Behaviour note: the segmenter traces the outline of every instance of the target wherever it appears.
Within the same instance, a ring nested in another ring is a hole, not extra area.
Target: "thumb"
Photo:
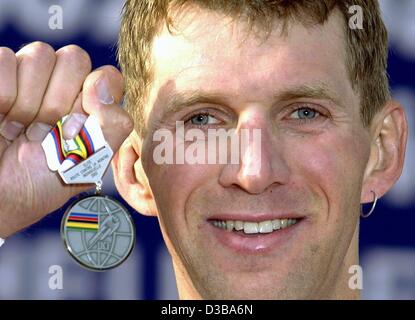
[[[109,66],[104,66],[91,73],[86,79],[83,86],[82,97],[82,108],[85,113],[96,116],[99,122],[106,140],[114,151],[115,153],[134,128],[133,121],[127,112],[121,108],[120,104],[123,94],[123,78],[121,74],[115,67]]]

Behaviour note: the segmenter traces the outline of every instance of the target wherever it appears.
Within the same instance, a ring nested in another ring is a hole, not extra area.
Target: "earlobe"
[[[393,101],[389,101],[381,111],[374,118],[372,124],[372,139],[370,156],[365,173],[361,199],[362,203],[373,202],[373,195],[372,191],[376,192],[377,196],[381,197],[392,188],[401,175],[403,167],[405,155],[408,131],[406,115],[402,106],[397,102]]]
[[[154,200],[143,170],[138,152],[138,147],[134,148],[133,139],[139,139],[136,133],[134,131],[124,142],[114,157],[112,162],[112,166],[116,188],[125,201],[132,207],[143,215],[152,216],[156,216],[157,214],[155,209]]]

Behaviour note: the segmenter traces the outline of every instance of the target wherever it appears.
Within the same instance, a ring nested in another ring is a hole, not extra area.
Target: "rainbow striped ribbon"
[[[88,131],[86,127],[84,126],[79,133],[73,140],[74,145],[68,150],[64,147],[65,141],[63,137],[62,128],[63,124],[62,120],[59,120],[56,126],[52,129],[51,133],[55,146],[59,161],[62,164],[64,160],[69,160],[75,164],[75,165],[79,163],[83,160],[87,158],[95,152],[94,144]]]

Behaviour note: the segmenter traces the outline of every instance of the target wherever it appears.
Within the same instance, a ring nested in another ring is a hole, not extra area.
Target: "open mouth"
[[[226,220],[228,221],[220,220],[209,220],[210,223],[217,228],[226,230],[232,232],[237,232],[245,234],[266,234],[274,232],[280,230],[285,229],[297,223],[300,220],[298,219],[285,218],[287,219],[278,219],[268,220],[257,222],[236,220]]]
[[[210,230],[209,235],[214,237],[220,243],[234,252],[241,254],[260,254],[269,253],[292,244],[292,239],[300,234],[299,230],[303,229],[306,224],[302,223],[305,217],[296,217],[273,219],[267,219],[261,220],[253,216],[251,217],[246,217],[246,220],[235,220],[224,219],[220,217],[213,217],[207,220],[208,230]]]

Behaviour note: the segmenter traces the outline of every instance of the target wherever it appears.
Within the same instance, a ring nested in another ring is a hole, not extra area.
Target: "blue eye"
[[[310,108],[304,107],[296,110],[291,114],[291,118],[303,120],[310,120],[315,118],[319,116],[319,112]]]
[[[211,124],[215,124],[219,122],[212,116],[208,114],[198,114],[194,116],[193,115],[190,120],[193,125],[201,126]]]

